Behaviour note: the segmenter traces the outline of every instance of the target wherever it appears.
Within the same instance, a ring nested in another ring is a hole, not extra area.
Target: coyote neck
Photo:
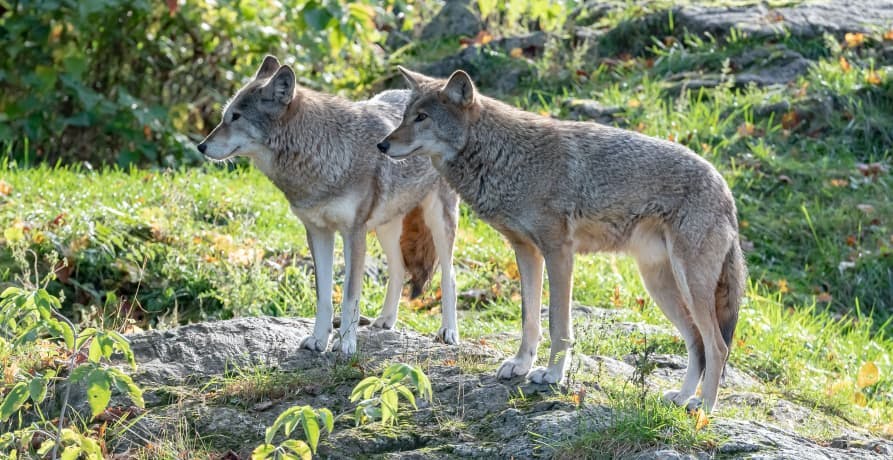
[[[531,162],[537,161],[530,151],[552,138],[552,148],[559,148],[549,121],[518,110],[507,111],[508,106],[488,98],[483,98],[479,119],[469,124],[468,139],[464,147],[451,159],[435,164],[447,181],[474,210],[484,218],[496,216],[505,211],[507,204],[511,204],[525,195],[522,184],[515,180],[513,176],[529,167]]]
[[[341,188],[348,178],[356,146],[351,143],[355,135],[350,130],[351,126],[350,117],[355,111],[352,102],[330,95],[319,93],[303,88],[298,88],[292,106],[284,118],[273,126],[267,142],[273,156],[265,173],[285,193],[292,205],[299,207],[312,207]]]

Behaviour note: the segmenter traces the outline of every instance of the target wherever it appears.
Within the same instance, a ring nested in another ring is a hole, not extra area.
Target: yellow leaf
[[[879,370],[875,363],[870,361],[864,363],[860,368],[857,379],[857,386],[861,389],[873,385],[879,381]]]
[[[854,403],[859,406],[861,407],[865,407],[868,403],[867,398],[862,392],[856,392],[854,395]]]
[[[893,29],[886,31],[883,36],[883,39],[887,41],[893,41]]]
[[[5,196],[9,196],[12,192],[12,187],[6,182],[2,180],[0,180],[0,195]]]
[[[632,99],[628,101],[628,107],[633,108],[637,108],[641,106],[641,101],[640,101],[637,99]]]
[[[842,379],[834,382],[829,385],[826,390],[826,395],[833,396],[839,393],[847,390],[852,388],[852,382],[847,379]]]
[[[845,74],[851,70],[851,66],[847,60],[844,56],[840,56],[839,59],[839,64]]]
[[[783,293],[788,293],[790,290],[787,281],[784,279],[778,280],[778,284],[779,292],[785,294]]]
[[[611,300],[613,305],[616,307],[620,307],[622,306],[622,302],[620,286],[619,285],[615,285]]]
[[[871,84],[872,85],[880,85],[881,83],[881,79],[878,73],[874,71],[871,71],[867,74],[866,79],[867,83]]]
[[[510,262],[506,268],[506,274],[510,279],[515,280],[520,280],[520,275],[518,267],[515,262]]]
[[[709,419],[703,410],[699,408],[696,414],[697,419],[695,427],[696,431],[699,431],[705,427],[709,424]]]
[[[865,38],[863,33],[845,33],[845,40],[847,47],[852,48],[857,47],[863,44]]]
[[[509,55],[513,58],[521,58],[523,55],[523,51],[521,48],[517,47],[512,49],[511,48]]]

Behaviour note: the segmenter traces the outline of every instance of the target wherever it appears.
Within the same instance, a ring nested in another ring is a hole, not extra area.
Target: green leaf
[[[89,339],[94,336],[97,331],[95,328],[89,327],[81,331],[77,338],[75,345],[76,345],[75,349],[80,350],[84,343]]]
[[[0,421],[5,422],[27,401],[29,394],[27,385],[23,382],[18,382],[10,391],[6,396],[2,404],[0,404]]]
[[[79,440],[81,448],[86,455],[89,460],[104,460],[102,449],[99,443],[93,439],[86,436],[79,435],[80,440]]]
[[[110,378],[105,369],[98,368],[94,368],[87,377],[87,390],[88,402],[91,408],[92,416],[95,417],[103,412],[108,406],[111,397],[110,384]]]
[[[350,401],[355,402],[360,399],[367,399],[370,397],[365,395],[366,390],[372,386],[380,383],[380,379],[375,376],[370,376],[358,383],[353,390],[350,396]]]
[[[280,445],[290,450],[299,456],[301,460],[312,460],[312,454],[315,450],[312,451],[310,447],[304,442],[299,440],[286,440]]]
[[[115,342],[109,335],[109,332],[105,331],[101,331],[96,335],[95,340],[98,341],[101,350],[102,356],[106,358],[106,359],[110,359],[114,352],[115,346],[114,348]]]
[[[302,406],[294,406],[287,409],[280,414],[271,426],[267,428],[265,438],[265,444],[271,444],[273,439],[280,428],[288,422],[298,417],[301,410],[302,410]],[[288,436],[291,430],[288,430],[285,435]],[[289,426],[293,429],[293,425]]]
[[[90,345],[88,355],[88,361],[95,363],[99,363],[101,359],[102,355],[102,349],[98,339],[98,337],[94,337]]]
[[[399,398],[397,393],[391,386],[382,391],[381,398],[380,396],[381,401],[382,423],[386,424],[395,421],[397,415]]]
[[[409,388],[402,384],[394,387],[397,391],[400,394],[416,409],[418,408],[416,404],[414,395]]]
[[[79,457],[82,450],[79,445],[70,445],[64,449],[60,456],[61,460],[75,460]]]
[[[85,363],[80,365],[73,370],[68,377],[68,381],[72,383],[77,383],[84,379],[96,366],[91,363]]]
[[[109,337],[117,344],[117,348],[124,354],[125,358],[132,368],[136,369],[137,367],[133,351],[132,351],[129,340],[121,334],[115,331],[108,331]]]
[[[28,387],[29,395],[31,400],[36,404],[40,404],[44,399],[47,393],[47,387],[48,381],[43,377],[39,376],[34,378],[29,382]]]
[[[251,455],[251,460],[265,460],[274,454],[276,450],[275,446],[268,443],[266,443],[256,447]]]
[[[319,440],[320,435],[319,432],[319,423],[316,414],[311,407],[305,406],[302,410],[302,419],[305,436],[309,442],[311,450],[315,453]]]
[[[109,368],[108,371],[111,376],[116,387],[123,393],[128,394],[131,399],[137,407],[145,408],[145,405],[142,394],[142,390],[135,384],[131,377],[120,370],[115,368]]]
[[[17,287],[8,287],[0,294],[0,298],[5,299],[16,296],[24,294],[24,289]]]
[[[52,319],[47,319],[46,322],[47,326],[53,335],[62,337],[69,350],[74,349],[75,341],[74,331],[68,323]]]
[[[334,426],[334,418],[332,412],[326,408],[322,408],[318,410],[319,417],[322,419],[324,426],[329,434],[331,434],[333,430]]]

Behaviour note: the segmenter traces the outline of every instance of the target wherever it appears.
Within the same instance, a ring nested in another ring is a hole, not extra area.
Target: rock
[[[795,80],[808,71],[812,63],[800,54],[787,48],[783,44],[764,47],[760,47],[749,50],[742,54],[731,59],[731,64],[734,69],[745,69],[733,76],[736,86],[746,86],[750,84],[755,84],[759,86],[784,85]]]
[[[483,29],[483,24],[474,6],[476,3],[469,0],[447,0],[444,5],[434,18],[422,28],[421,39],[426,40],[437,40],[460,36],[473,37]]]
[[[611,124],[615,119],[615,115],[623,113],[623,109],[619,107],[606,107],[594,100],[572,98],[565,101],[565,106],[568,108],[570,117],[577,120],[590,120],[604,124]]]
[[[803,38],[819,37],[826,33],[842,36],[848,32],[868,32],[874,27],[887,27],[893,20],[893,0],[874,0],[861,2],[809,2],[794,6],[774,9],[761,4],[747,6],[711,7],[691,5],[673,8],[674,25],[681,30],[686,29],[691,33],[702,34],[709,33],[716,37],[725,37],[733,28],[753,37],[768,37],[789,33],[793,36]]]
[[[519,377],[510,381],[496,381],[494,371],[505,356],[495,344],[518,335],[514,332],[487,337],[484,341],[451,346],[436,343],[431,337],[408,331],[359,330],[361,356],[352,362],[335,353],[318,354],[297,349],[299,338],[311,330],[312,320],[263,317],[203,323],[167,330],[133,334],[130,338],[140,369],[136,377],[153,406],[122,436],[108,444],[114,452],[122,452],[146,442],[157,443],[176,432],[201,437],[204,446],[246,458],[263,437],[264,431],[283,410],[294,405],[325,407],[342,416],[337,419],[334,433],[323,437],[318,454],[320,458],[348,459],[361,456],[404,459],[489,458],[549,458],[565,443],[585,434],[607,429],[615,416],[612,407],[588,401],[579,406],[570,402],[567,395],[582,390],[596,397],[602,390],[598,384],[573,383],[569,389],[532,384]],[[891,442],[862,437],[845,429],[830,447],[794,434],[788,426],[808,414],[809,410],[787,401],[774,401],[779,424],[718,418],[710,420],[723,442],[713,452],[678,452],[670,446],[642,446],[643,451],[629,454],[644,459],[708,458],[713,454],[781,458],[881,458],[891,452]],[[392,428],[375,425],[355,427],[352,420],[343,418],[355,408],[348,400],[352,388],[363,375],[377,374],[384,364],[396,361],[421,364],[431,380],[434,394],[433,403],[420,402],[418,411],[402,410],[401,424]],[[276,370],[306,377],[307,385],[298,386],[274,400],[238,402],[207,396],[208,380],[228,373],[231,380],[239,377],[233,370],[261,365],[261,373]],[[633,365],[605,356],[577,356],[573,371],[595,374],[595,382],[610,380],[626,381],[636,373]],[[678,383],[685,366],[685,357],[670,355],[650,355],[657,366],[647,380],[647,391],[656,393]],[[601,323],[613,330],[619,326],[638,331],[658,327],[617,322],[614,310],[575,306],[579,322]],[[765,405],[766,398],[740,391],[740,383],[731,378],[722,392],[723,404]]]

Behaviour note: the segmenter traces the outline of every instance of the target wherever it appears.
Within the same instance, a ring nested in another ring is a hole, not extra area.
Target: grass
[[[591,98],[622,109],[616,123],[647,134],[683,143],[716,165],[735,193],[751,280],[731,355],[731,364],[755,377],[764,402],[757,407],[727,406],[717,416],[768,419],[768,407],[780,397],[814,409],[816,420],[796,428],[816,440],[831,437],[828,420],[881,434],[893,432],[893,233],[890,165],[893,161],[893,68],[879,51],[886,39],[870,33],[864,45],[848,46],[831,37],[801,41],[788,37],[779,42],[818,62],[803,76],[785,87],[734,87],[726,60],[766,43],[738,35],[724,40],[694,37],[661,22],[652,31],[670,32],[676,40],[644,36],[638,53],[591,61],[559,40],[549,41],[541,56],[526,63],[533,74],[503,98],[526,109],[567,118],[566,98]],[[129,331],[247,315],[314,316],[313,271],[303,229],[273,184],[247,164],[163,171],[106,169],[95,171],[79,166],[20,167],[8,161],[0,166],[0,285],[14,284],[36,261],[38,272],[57,271],[51,290],[64,294],[66,314],[85,325],[103,324]],[[685,348],[643,288],[631,259],[610,255],[584,255],[575,259],[574,301],[612,311],[610,322],[577,321],[576,352],[620,358],[642,352],[682,354]],[[455,254],[462,340],[486,342],[498,333],[520,331],[518,272],[512,251],[499,234],[463,207]],[[585,374],[574,378],[607,385],[602,400],[616,409],[610,430],[579,437],[563,448],[566,455],[583,452],[632,453],[646,446],[672,445],[691,450],[705,449],[718,441],[707,431],[692,431],[692,421],[684,412],[659,405],[652,394],[642,398]],[[306,384],[307,376],[244,368],[204,388],[223,401],[250,404],[279,397]],[[400,326],[433,335],[440,325],[437,275],[430,289],[418,300],[400,305]],[[662,10],[667,4],[629,5],[599,20],[598,27],[613,27]],[[375,317],[385,296],[384,276],[367,276],[360,308],[363,315]],[[678,91],[666,81],[684,70],[718,78],[715,87]],[[403,49],[400,59],[410,67],[427,54],[450,55],[450,43],[436,42]],[[40,360],[39,351],[15,352],[0,341],[0,366],[30,367]],[[456,365],[469,374],[494,371],[477,355],[459,355]],[[630,334],[618,325],[626,321],[660,326],[655,332]],[[868,363],[877,365],[879,382],[861,386],[859,376]],[[374,236],[369,236],[369,260],[381,270],[384,258]],[[529,404],[520,393],[510,401],[521,408]],[[494,64],[514,59],[499,49]],[[336,262],[336,285],[343,282],[342,264]],[[498,344],[508,352],[518,344],[511,340]]]

